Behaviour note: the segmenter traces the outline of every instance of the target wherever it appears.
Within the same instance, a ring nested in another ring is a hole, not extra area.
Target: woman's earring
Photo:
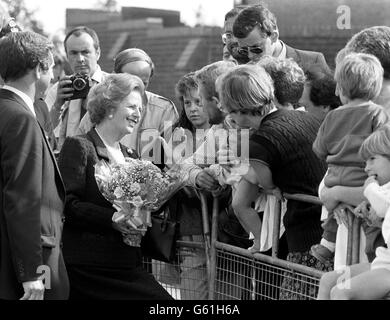
[[[108,117],[109,119],[113,119],[113,115],[111,113]]]

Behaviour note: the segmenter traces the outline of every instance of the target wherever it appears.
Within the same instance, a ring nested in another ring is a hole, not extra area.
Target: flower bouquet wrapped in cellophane
[[[107,200],[111,202],[116,210],[112,218],[113,222],[121,226],[124,242],[129,245],[139,247],[141,243],[142,236],[146,233],[147,227],[151,226],[151,212],[156,211],[180,189],[183,187],[187,179],[187,173],[179,169],[179,167],[173,167],[166,172],[163,172],[156,166],[149,161],[129,158],[126,158],[126,162],[119,164],[109,164],[103,160],[95,164],[95,178],[100,191]]]

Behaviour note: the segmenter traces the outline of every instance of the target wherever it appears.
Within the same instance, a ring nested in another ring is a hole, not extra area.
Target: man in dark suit
[[[53,75],[52,68],[54,63],[51,43],[44,37],[32,32],[16,32],[8,35],[0,40],[0,74],[6,84],[0,90],[0,270],[0,299],[21,299],[25,300],[52,299],[67,299],[69,290],[68,279],[60,248],[62,231],[65,192],[61,177],[43,130],[37,121],[33,102],[37,86],[48,86]]]
[[[328,72],[329,68],[322,53],[311,51],[298,50],[287,45],[279,39],[279,33],[276,18],[272,12],[262,5],[255,5],[243,9],[238,15],[233,24],[233,34],[238,40],[240,47],[239,51],[243,54],[248,54],[248,58],[253,62],[258,61],[262,56],[269,55],[278,58],[292,58],[305,72],[314,66],[324,71]]]

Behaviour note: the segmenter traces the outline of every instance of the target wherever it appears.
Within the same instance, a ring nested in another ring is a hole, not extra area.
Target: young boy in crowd
[[[336,93],[340,98],[343,105],[337,109],[328,113],[321,126],[313,146],[314,152],[321,158],[326,159],[328,166],[328,170],[324,180],[325,186],[329,188],[338,185],[352,187],[358,187],[363,185],[367,175],[364,171],[364,162],[358,151],[363,141],[373,132],[388,121],[387,117],[382,107],[371,102],[377,98],[381,90],[383,75],[383,69],[378,59],[372,55],[361,53],[353,53],[346,55],[341,51],[336,59],[335,79],[337,83],[336,88]],[[337,222],[330,212],[323,226],[324,232],[320,244],[314,245],[311,250],[312,255],[323,262],[331,260],[334,255],[337,226]]]
[[[382,231],[387,247],[390,242],[390,144],[390,126],[386,125],[369,136],[361,146],[360,153],[366,161],[366,171],[369,177],[364,184],[364,196],[368,200],[371,207],[370,211],[363,213],[360,204],[355,210],[355,214],[366,221],[370,224],[381,225]],[[376,250],[376,256],[372,263],[362,263],[353,265],[348,268],[348,276],[337,271],[327,273],[322,277],[318,295],[318,299],[323,300],[331,299],[338,300],[342,299],[355,300],[363,299],[366,300],[383,299],[390,291],[390,249],[385,247],[378,247]],[[362,207],[366,207],[366,202],[364,202]],[[340,281],[344,278],[345,282]]]

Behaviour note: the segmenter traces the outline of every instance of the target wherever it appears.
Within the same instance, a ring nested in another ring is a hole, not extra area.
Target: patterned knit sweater
[[[284,193],[298,193],[318,196],[318,186],[326,171],[326,163],[318,159],[312,150],[312,145],[316,137],[320,124],[316,118],[307,113],[303,112],[284,110],[279,110],[266,116],[262,121],[259,128],[250,137],[250,159],[260,161],[267,164],[272,171],[273,181]],[[289,252],[304,252],[310,249],[310,246],[320,241],[322,231],[320,221],[321,206],[290,200],[287,205],[287,211],[283,219],[289,248]]]

